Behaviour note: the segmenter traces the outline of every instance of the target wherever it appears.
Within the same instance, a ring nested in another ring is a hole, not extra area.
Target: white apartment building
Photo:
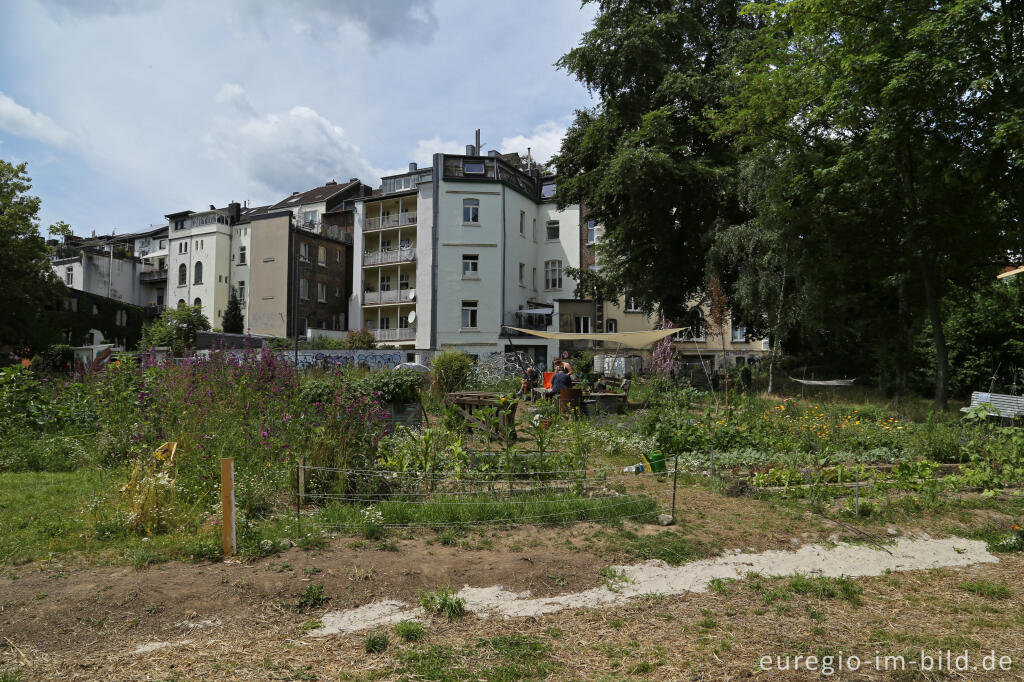
[[[456,349],[481,357],[497,351],[522,350],[544,364],[557,353],[558,342],[516,335],[504,328],[510,326],[556,330],[560,300],[572,298],[576,283],[564,275],[565,267],[580,265],[579,210],[575,205],[559,212],[553,200],[555,178],[543,177],[537,168],[522,162],[518,154],[502,155],[493,150],[484,156],[470,144],[465,155],[435,154],[431,168],[419,169],[412,163],[407,173],[383,178],[380,190],[356,202],[354,241],[353,294],[350,306],[351,328],[366,327],[380,342],[408,349]]]
[[[169,221],[167,289],[166,298],[167,305],[185,304],[198,306],[214,328],[220,328],[229,297],[231,284],[232,226],[238,219],[241,209],[239,203],[232,203],[220,210],[211,205],[208,211],[197,212],[187,211],[166,215]]]

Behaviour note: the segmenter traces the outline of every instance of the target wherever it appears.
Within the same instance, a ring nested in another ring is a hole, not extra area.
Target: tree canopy
[[[0,309],[0,345],[25,353],[42,349],[54,340],[54,332],[42,322],[44,309],[57,303],[65,289],[63,283],[54,275],[48,259],[49,251],[44,238],[39,234],[38,214],[40,206],[39,198],[27,194],[31,187],[31,179],[27,176],[25,163],[15,165],[0,159],[0,279],[4,284],[4,302]]]

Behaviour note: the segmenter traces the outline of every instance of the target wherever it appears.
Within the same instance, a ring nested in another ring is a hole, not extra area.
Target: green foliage
[[[210,330],[210,323],[203,313],[200,307],[184,305],[173,308],[167,308],[153,324],[145,329],[139,348],[146,349],[162,346],[170,347],[175,355],[182,355],[186,349],[195,348],[196,342],[196,332]]]
[[[1012,595],[1011,591],[1005,584],[984,580],[979,580],[975,581],[966,581],[960,584],[960,588],[964,590],[987,598],[1000,600],[1009,599]]]
[[[361,329],[357,331],[351,331],[340,343],[338,347],[342,349],[374,349],[376,346],[376,339],[372,332],[365,329]]]
[[[381,369],[370,373],[358,383],[359,390],[363,391],[382,404],[399,403],[412,403],[417,402],[420,390],[423,385],[423,374],[410,369]]]
[[[72,346],[64,344],[53,344],[41,353],[39,369],[41,371],[55,373],[64,372],[72,367],[74,359],[74,350]]]
[[[222,328],[225,333],[241,334],[245,331],[244,326],[244,317],[242,311],[241,305],[236,288],[231,287],[229,300],[222,319]]]
[[[31,187],[31,180],[26,173],[27,163],[15,165],[0,159],[0,255],[0,281],[4,281],[4,302],[0,309],[0,345],[26,354],[46,347],[53,339],[56,330],[45,323],[44,309],[54,306],[66,289],[53,272],[48,257],[48,249],[38,227],[39,199],[27,194]]]
[[[840,598],[854,605],[859,605],[861,601],[862,588],[850,578],[846,576],[835,578],[824,576],[806,576],[798,573],[788,581],[788,589],[795,594],[811,596],[820,599]]]
[[[474,361],[469,355],[456,351],[446,350],[434,356],[432,360],[432,373],[435,384],[441,392],[448,393],[469,388],[474,376]]]
[[[434,613],[445,616],[450,621],[454,621],[466,614],[466,600],[457,596],[447,587],[434,592],[421,591],[420,596],[421,607],[428,613]]]
[[[377,632],[369,634],[366,638],[364,645],[365,652],[369,654],[379,654],[384,652],[387,648],[389,643],[389,639],[386,632]]]
[[[306,585],[303,593],[300,597],[296,604],[297,611],[305,611],[318,608],[327,602],[328,600],[324,593],[324,587],[321,585],[310,583]]]
[[[417,642],[422,640],[425,635],[424,627],[419,622],[408,620],[404,620],[394,624],[394,629],[397,635],[405,642]]]

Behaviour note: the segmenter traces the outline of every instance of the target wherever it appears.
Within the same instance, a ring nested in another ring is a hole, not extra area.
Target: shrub
[[[420,593],[421,606],[427,613],[436,613],[445,616],[449,621],[453,621],[466,614],[465,599],[458,597],[448,588],[443,588],[436,592],[430,592],[424,591]]]
[[[340,342],[340,348],[347,349],[373,349],[376,345],[376,339],[371,331],[365,329],[361,329],[357,331],[352,331]]]
[[[434,382],[440,391],[447,393],[465,389],[471,384],[474,374],[474,361],[469,355],[456,351],[444,351],[434,357],[432,361]]]
[[[371,373],[359,382],[359,389],[384,404],[395,403],[411,403],[417,401],[420,389],[423,384],[423,375],[415,370],[403,369],[397,370],[383,369]]]
[[[306,585],[306,587],[296,604],[296,610],[301,611],[318,608],[328,601],[328,597],[324,596],[324,586],[311,583]]]

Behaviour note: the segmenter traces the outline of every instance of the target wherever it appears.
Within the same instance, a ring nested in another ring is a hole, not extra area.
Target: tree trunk
[[[935,276],[933,264],[927,256],[921,256],[921,260],[925,298],[932,329],[932,336],[935,349],[935,362],[936,376],[934,400],[936,410],[946,411],[948,404],[948,385],[949,367],[948,354],[943,327],[940,302],[936,288]]]

